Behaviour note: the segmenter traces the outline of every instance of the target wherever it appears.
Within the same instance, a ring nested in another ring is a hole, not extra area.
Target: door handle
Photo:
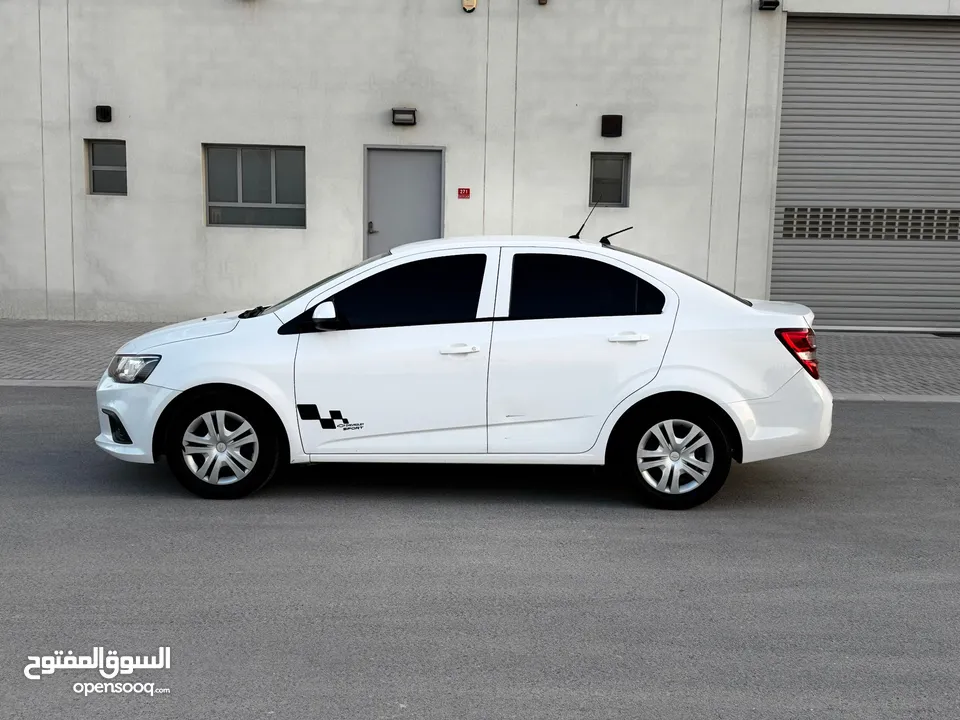
[[[374,229],[374,224],[372,220],[368,222],[368,234],[376,234],[380,231]]]
[[[622,333],[608,338],[608,342],[619,343],[634,343],[645,342],[649,340],[649,336],[635,333]]]
[[[440,350],[441,355],[462,355],[475,353],[479,352],[479,348],[475,346],[459,343],[461,344],[454,344]]]

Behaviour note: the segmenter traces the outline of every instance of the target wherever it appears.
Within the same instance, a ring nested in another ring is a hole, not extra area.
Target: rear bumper
[[[727,406],[736,418],[741,430],[743,445],[743,463],[747,463],[782,457],[820,449],[827,443],[832,430],[833,406],[833,395],[822,380],[814,380],[806,371],[801,370],[774,395],[766,399],[733,403]]]
[[[130,384],[116,383],[104,374],[96,391],[100,429],[100,433],[95,439],[97,446],[114,457],[133,463],[153,463],[153,434],[158,420],[163,410],[179,392],[165,388],[142,383]]]

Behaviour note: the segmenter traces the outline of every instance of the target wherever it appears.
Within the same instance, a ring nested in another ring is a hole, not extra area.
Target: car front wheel
[[[279,446],[274,428],[258,407],[243,399],[220,395],[201,397],[181,408],[169,424],[166,439],[166,455],[172,471],[183,486],[199,496],[214,499],[234,499],[246,496],[264,486],[276,473],[279,463]]]
[[[664,409],[636,419],[622,438],[617,453],[616,461],[622,473],[628,480],[639,499],[648,504],[667,509],[688,509],[704,503],[716,494],[726,481],[731,463],[729,444],[718,424],[708,414],[695,410],[674,410]]]

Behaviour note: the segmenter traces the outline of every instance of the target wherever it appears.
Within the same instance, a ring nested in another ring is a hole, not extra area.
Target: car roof
[[[505,247],[518,246],[531,247],[571,248],[602,247],[597,243],[591,241],[549,236],[542,236],[493,235],[489,236],[476,236],[445,238],[408,243],[392,248],[390,253],[397,256],[435,250],[498,246]]]

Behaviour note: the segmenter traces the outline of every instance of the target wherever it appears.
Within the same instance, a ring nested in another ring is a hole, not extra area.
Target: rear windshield
[[[669,264],[662,261],[622,247],[610,245],[610,249],[628,254],[668,268],[683,275],[698,281],[729,297],[738,301],[750,307],[753,307],[752,302],[722,288],[704,279],[678,267]]]

